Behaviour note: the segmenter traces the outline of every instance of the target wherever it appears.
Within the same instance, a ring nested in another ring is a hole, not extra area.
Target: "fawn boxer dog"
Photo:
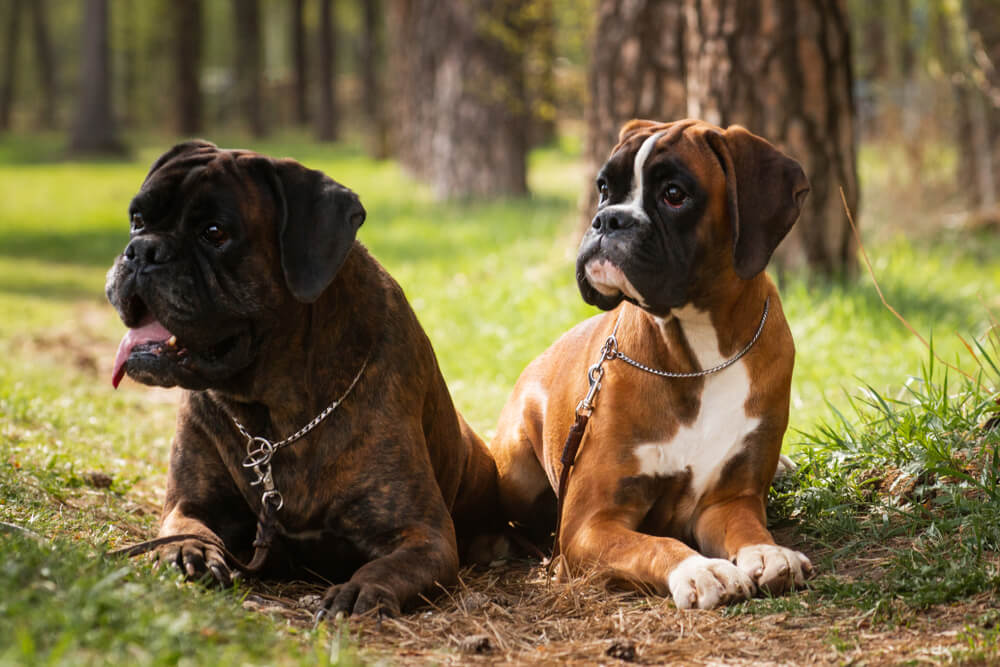
[[[758,588],[777,593],[801,584],[812,568],[804,554],[776,545],[765,525],[765,496],[776,469],[788,418],[794,347],[775,286],[763,271],[772,253],[794,223],[809,188],[800,164],[740,126],[721,128],[696,120],[662,123],[634,120],[622,127],[618,144],[596,178],[601,201],[580,246],[576,277],[584,300],[609,312],[586,320],[565,334],[523,371],[502,413],[491,449],[499,470],[501,502],[508,516],[526,526],[551,530],[564,441],[577,413],[591,415],[564,495],[556,546],[570,571],[596,565],[617,580],[672,596],[678,608],[709,608],[752,596]],[[593,402],[585,402],[592,378],[599,383]]]
[[[204,141],[178,145],[156,160],[130,207],[131,239],[108,273],[107,296],[128,328],[114,365],[114,385],[126,374],[145,384],[185,387],[170,456],[166,494],[156,555],[194,577],[206,575],[228,583],[234,558],[254,560],[239,569],[264,576],[318,576],[333,583],[323,603],[331,613],[396,612],[425,593],[456,579],[459,562],[457,540],[487,527],[497,508],[497,470],[485,446],[455,410],[429,341],[399,286],[354,237],[366,214],[356,194],[323,174],[291,160],[275,160],[247,151],[222,150]]]

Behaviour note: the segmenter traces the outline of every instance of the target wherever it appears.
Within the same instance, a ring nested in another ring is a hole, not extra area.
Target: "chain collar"
[[[667,378],[698,378],[719,372],[738,362],[755,344],[761,335],[769,313],[769,295],[765,300],[763,312],[759,325],[752,339],[734,356],[713,367],[693,372],[676,372],[654,369],[629,357],[618,349],[617,333],[624,311],[620,311],[614,329],[603,345],[598,361],[588,369],[588,377],[590,388],[587,395],[578,405],[576,410],[577,414],[590,414],[593,410],[593,403],[600,388],[604,373],[603,365],[605,361],[618,359],[648,373]]]
[[[250,486],[262,485],[261,505],[266,511],[275,512],[281,509],[284,503],[282,495],[275,487],[272,474],[271,460],[275,452],[299,440],[315,428],[331,414],[348,396],[361,378],[371,358],[371,350],[368,355],[350,385],[343,394],[329,405],[310,422],[287,438],[275,443],[263,437],[251,435],[237,418],[233,417],[233,421],[237,429],[247,440],[247,454],[242,463],[243,468],[252,469],[257,476]]]

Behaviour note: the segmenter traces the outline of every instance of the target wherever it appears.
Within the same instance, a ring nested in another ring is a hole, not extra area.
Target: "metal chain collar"
[[[329,405],[310,422],[287,438],[275,443],[263,437],[251,435],[237,418],[233,417],[233,422],[238,430],[247,440],[247,454],[242,463],[242,467],[250,469],[257,475],[257,479],[250,482],[251,486],[263,485],[263,492],[261,498],[262,508],[274,512],[282,509],[284,502],[282,495],[275,487],[272,472],[271,459],[276,451],[297,441],[306,435],[324,420],[346,399],[360,379],[372,357],[370,352],[350,385],[343,394]]]
[[[617,333],[624,311],[620,312],[613,331],[602,347],[598,361],[588,369],[588,377],[590,388],[585,398],[581,400],[576,409],[578,415],[590,415],[593,411],[593,403],[601,387],[601,382],[605,372],[603,366],[605,361],[619,359],[641,370],[661,377],[672,378],[693,378],[702,377],[719,372],[736,363],[755,345],[763,331],[769,312],[769,297],[766,297],[760,323],[754,335],[747,345],[734,356],[711,368],[693,372],[676,372],[654,369],[629,357],[618,349]]]

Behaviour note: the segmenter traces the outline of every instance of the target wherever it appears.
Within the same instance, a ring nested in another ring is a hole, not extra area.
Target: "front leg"
[[[617,511],[597,512],[583,521],[568,522],[560,542],[569,567],[596,565],[609,571],[615,579],[623,580],[663,595],[670,594],[679,609],[701,608],[706,609],[751,597],[754,591],[752,582],[746,573],[727,560],[704,557],[677,539],[652,536],[634,530],[635,521]]]
[[[800,552],[776,545],[765,525],[766,521],[764,502],[759,494],[747,494],[711,505],[703,511],[696,522],[695,535],[700,548],[706,553],[731,560],[736,566],[750,577],[758,587],[772,594],[780,594],[790,589],[804,586],[805,580],[812,574],[812,565],[809,559]]]
[[[449,518],[447,530],[438,530],[425,525],[412,526],[402,530],[399,544],[390,553],[369,562],[357,570],[349,581],[329,588],[323,599],[322,608],[332,615],[343,614],[362,614],[375,610],[381,615],[396,616],[406,604],[417,599],[420,594],[430,592],[436,585],[450,585],[457,580],[458,558],[453,529]]]
[[[158,537],[188,534],[200,537],[171,543],[157,548],[153,556],[157,562],[175,565],[190,579],[199,579],[209,575],[224,586],[231,585],[231,573],[219,546],[224,546],[235,553],[249,546],[254,534],[255,518],[221,458],[218,447],[210,433],[225,432],[216,408],[201,396],[186,394],[179,409],[177,430],[171,449],[167,480],[167,490]]]

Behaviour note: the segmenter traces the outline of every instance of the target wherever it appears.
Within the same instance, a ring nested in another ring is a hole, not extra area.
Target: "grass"
[[[102,549],[141,539],[155,530],[174,415],[174,393],[126,384],[116,393],[109,384],[111,357],[123,329],[103,297],[104,272],[127,239],[126,207],[153,159],[171,142],[148,140],[132,158],[95,164],[61,161],[58,138],[1,136],[0,141],[0,519],[45,536],[42,542],[0,528],[0,590],[15,592],[0,598],[0,663],[176,662],[189,658],[258,664],[317,662],[356,659],[343,632],[326,627],[313,631],[283,617],[274,620],[240,608],[250,591],[214,591],[180,585],[175,576],[96,559]],[[798,475],[782,482],[772,497],[773,519],[803,543],[822,573],[810,590],[784,598],[755,600],[711,618],[767,624],[782,614],[810,618],[848,608],[876,627],[898,627],[996,591],[998,538],[996,437],[975,428],[987,416],[997,378],[986,361],[980,388],[927,362],[927,351],[884,310],[866,277],[850,284],[828,285],[789,275],[781,296],[798,346],[787,447],[803,461]],[[486,438],[520,370],[562,332],[594,311],[581,303],[573,278],[577,196],[586,182],[573,147],[546,148],[532,156],[532,199],[440,205],[394,163],[372,161],[350,146],[327,147],[289,134],[249,146],[270,154],[295,157],[358,190],[370,215],[359,236],[402,285],[428,332],[458,407]],[[904,238],[887,220],[864,217],[861,225],[875,231],[869,250],[886,297],[925,335],[932,335],[938,354],[979,372],[956,333],[981,338],[1000,302],[1000,240],[940,231],[918,240]],[[987,655],[997,618],[966,610],[958,621],[956,657]],[[848,628],[832,623],[817,641],[847,656],[855,639]],[[361,624],[363,640],[392,654],[403,640],[370,632]],[[615,598],[629,613],[650,613],[646,598]],[[537,572],[510,575],[534,582]],[[247,145],[220,137],[220,145]]]

